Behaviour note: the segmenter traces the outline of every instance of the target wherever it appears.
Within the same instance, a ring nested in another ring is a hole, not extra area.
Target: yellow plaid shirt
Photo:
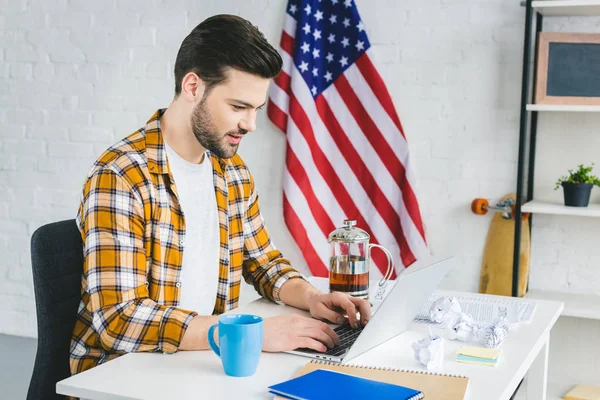
[[[145,126],[105,151],[94,164],[86,179],[76,220],[84,243],[84,262],[82,280],[82,298],[70,346],[70,367],[73,374],[86,370],[125,353],[134,352],[176,352],[195,311],[178,308],[180,293],[180,276],[184,246],[194,244],[185,242],[185,219],[179,204],[176,186],[170,172],[160,126],[161,109],[154,114]],[[208,151],[208,159],[212,164],[220,231],[220,257],[218,289],[213,313],[218,314],[238,307],[241,276],[265,298],[280,304],[279,290],[286,280],[301,276],[272,244],[260,212],[252,176],[241,158],[237,155],[229,159],[220,159]]]

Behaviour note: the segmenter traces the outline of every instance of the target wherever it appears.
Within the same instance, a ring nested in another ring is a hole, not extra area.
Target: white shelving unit
[[[589,217],[600,217],[600,204],[589,204],[588,207],[572,207],[566,206],[562,203],[549,201],[535,200],[523,204],[522,208],[522,212],[546,214],[563,215]]]
[[[592,198],[592,202],[586,207],[566,207],[561,195],[554,195],[549,191],[559,171],[591,158],[592,162],[597,160],[598,137],[595,133],[596,116],[589,113],[600,113],[600,105],[554,104],[534,104],[536,59],[537,32],[543,31],[544,22],[551,17],[600,17],[600,0],[551,0],[526,2],[526,6],[532,5],[528,11],[531,19],[526,19],[525,42],[528,53],[524,63],[523,95],[526,100],[525,108],[528,114],[521,120],[519,156],[524,158],[518,169],[519,177],[525,177],[524,170],[529,174],[527,185],[519,187],[523,194],[533,198],[520,208],[523,213],[561,216],[550,220],[552,224],[564,224],[574,226],[596,224],[593,220],[582,221],[581,218],[600,217],[600,204]],[[537,288],[534,281],[530,286],[524,298],[564,302],[563,317],[557,324],[558,328],[555,332],[557,338],[558,350],[551,346],[552,376],[547,385],[547,400],[561,399],[576,383],[599,385],[600,365],[596,363],[600,348],[595,340],[600,332],[600,291],[577,293],[562,292],[562,287],[550,290]],[[577,267],[598,269],[598,262],[587,262],[582,259],[573,261]],[[530,267],[532,271],[544,268],[532,253]],[[576,241],[565,238],[566,245],[571,246]],[[572,153],[560,154],[567,148],[572,149]],[[524,393],[518,393],[517,399],[525,399]],[[556,30],[554,22],[546,31]],[[586,134],[594,134],[589,144]],[[545,136],[543,130],[551,130],[550,136]],[[525,162],[531,162],[535,163],[527,169]],[[565,134],[557,135],[558,129],[563,129]],[[579,19],[573,18],[571,22],[574,26]],[[565,263],[561,268],[571,268]],[[520,392],[527,388],[522,385]]]
[[[593,319],[600,319],[600,296],[594,295],[585,295],[551,291],[533,290],[530,289],[527,293],[525,297],[531,299],[560,301],[564,302],[564,307],[562,315],[566,316]]]
[[[600,320],[600,296],[580,295],[530,289],[526,296],[531,298],[564,301],[565,305],[563,315],[567,316],[596,319]],[[542,1],[532,1],[531,5],[534,11],[544,16],[560,16],[564,17],[575,16],[600,16],[600,0],[546,0]],[[565,206],[562,201],[556,201],[535,199],[528,202],[522,206],[522,212],[531,213],[583,217],[600,217],[600,204],[591,203],[585,208]],[[530,112],[543,112],[548,113],[555,112],[582,112],[586,113],[593,112],[600,112],[600,105],[542,104],[526,104],[526,110]]]
[[[535,10],[545,16],[593,16],[600,15],[600,1],[596,0],[551,0],[549,1],[533,1],[532,6]]]
[[[529,111],[552,112],[600,112],[600,106],[592,105],[556,105],[534,104],[528,104],[525,108]]]

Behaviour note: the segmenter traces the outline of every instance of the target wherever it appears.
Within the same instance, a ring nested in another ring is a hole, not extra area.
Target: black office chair
[[[73,329],[81,296],[81,278],[83,267],[83,250],[81,236],[74,219],[72,219],[44,225],[35,231],[31,239],[31,251],[34,287],[37,316],[38,340],[36,358],[27,396],[28,400],[64,399],[64,396],[56,394],[56,383],[61,380],[70,376],[69,359],[70,339]]]

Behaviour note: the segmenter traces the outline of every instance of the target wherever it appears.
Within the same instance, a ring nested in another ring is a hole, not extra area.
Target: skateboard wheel
[[[487,214],[489,202],[485,199],[481,198],[477,198],[472,201],[471,205],[471,209],[474,214],[479,215],[483,215]]]

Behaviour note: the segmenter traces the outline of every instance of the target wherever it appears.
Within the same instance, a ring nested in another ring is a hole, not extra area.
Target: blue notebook
[[[270,393],[290,399],[301,400],[312,400],[340,398],[346,400],[371,398],[409,400],[416,400],[424,398],[422,392],[402,386],[385,383],[331,371],[319,369],[307,374],[269,387]]]

